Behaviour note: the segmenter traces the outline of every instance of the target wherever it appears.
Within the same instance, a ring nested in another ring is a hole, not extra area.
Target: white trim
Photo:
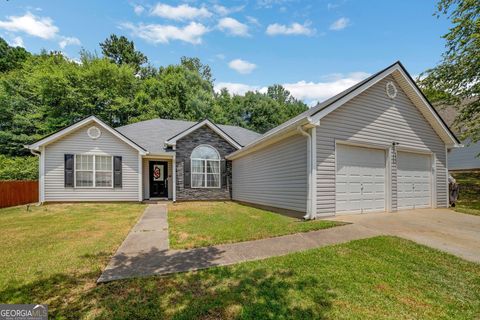
[[[217,126],[207,119],[203,120],[204,121],[199,122],[188,129],[170,139],[166,141],[165,140],[165,144],[173,146],[176,146],[176,142],[180,139],[184,137],[198,129],[206,125],[207,126],[219,135],[233,146],[238,149],[242,149],[242,146],[240,145],[230,137]]]
[[[311,154],[312,158],[312,183],[311,190],[312,194],[311,198],[312,204],[311,203],[312,211],[312,216],[316,218],[317,214],[317,140],[316,127],[318,126],[314,126],[311,128],[311,132],[312,142],[311,140],[312,146]]]
[[[392,203],[393,203],[392,180],[393,175],[392,170],[392,146],[390,145],[386,150],[386,171],[387,175],[386,188],[386,211],[389,212],[393,212],[393,208]]]
[[[142,180],[143,174],[143,159],[141,154],[138,154],[138,184],[139,188],[138,193],[138,200],[139,202],[143,201],[143,178]]]
[[[45,201],[45,148],[41,146],[40,151],[39,171],[40,178],[39,199],[40,203],[44,203]]]
[[[176,156],[175,154],[172,160],[172,172],[173,170],[172,176],[173,180],[172,187],[173,188],[172,193],[172,198],[173,202],[176,202]]]
[[[78,129],[91,122],[95,122],[96,123],[127,144],[138,151],[141,155],[146,155],[148,152],[143,149],[125,137],[105,123],[99,119],[94,116],[91,116],[87,118],[76,123],[45,138],[30,145],[26,145],[27,148],[38,151],[41,146],[45,146],[61,138],[67,134],[77,129]]]
[[[448,159],[448,150],[446,145],[445,148],[445,159],[446,183],[446,188],[447,204],[447,208],[450,208],[450,203],[449,199],[450,195],[449,184],[449,176]]]
[[[302,218],[308,220],[313,218],[312,213],[312,155],[311,157],[312,141],[311,143],[312,138],[310,134],[300,126],[298,126],[297,129],[299,133],[307,138],[307,188],[306,211],[306,215]]]
[[[431,177],[432,197],[432,208],[436,208],[438,207],[437,196],[437,191],[436,174],[437,176],[436,162],[437,156],[436,158],[436,153],[432,153],[431,158]]]

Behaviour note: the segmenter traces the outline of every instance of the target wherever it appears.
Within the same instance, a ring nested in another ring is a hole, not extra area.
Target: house
[[[448,154],[448,167],[449,171],[465,171],[480,170],[480,142],[471,142],[471,140],[467,140],[463,142],[464,147],[452,149]]]
[[[309,219],[340,213],[354,213],[448,206],[447,167],[447,151],[460,143],[421,92],[399,61],[354,86],[297,116],[262,135],[238,127],[217,125],[207,120],[196,123],[182,121],[154,119],[113,129],[95,117],[90,117],[28,146],[40,159],[40,201],[140,201],[147,199],[168,198],[173,200],[228,199],[295,212]]]
[[[480,170],[480,141],[474,142],[469,139],[462,141],[463,147],[461,148],[456,148],[449,150],[448,155],[448,167],[449,171],[463,171]],[[452,106],[446,106],[438,108],[439,113],[447,125],[451,128],[454,126],[454,121],[458,114],[458,109]]]

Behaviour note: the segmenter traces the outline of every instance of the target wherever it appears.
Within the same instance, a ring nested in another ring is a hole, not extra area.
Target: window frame
[[[76,154],[75,152],[74,157],[74,162],[73,166],[74,170],[74,188],[79,189],[93,189],[91,188],[100,189],[114,189],[114,156],[108,154],[90,153],[82,153]],[[93,156],[93,170],[77,170],[76,166],[77,162],[77,156]],[[77,171],[84,172],[93,172],[93,182],[92,186],[77,186]],[[111,186],[96,186],[96,171],[101,172],[111,172]],[[96,157],[98,156],[111,157],[111,170],[96,170]]]
[[[204,147],[208,147],[212,149],[217,153],[218,159],[214,159],[194,158],[190,155],[190,187],[193,189],[220,189],[222,184],[221,179],[222,172],[221,171],[221,157],[217,149],[210,145],[206,144],[201,144],[196,147],[192,150],[191,155],[197,148]],[[193,178],[194,174],[198,175],[203,174],[204,176],[204,182],[202,186],[194,186],[193,182]],[[203,168],[204,168],[202,173],[196,172],[198,173],[193,173],[193,161],[203,161]],[[218,173],[208,173],[207,163],[209,161],[218,163]],[[207,186],[208,180],[208,175],[218,175],[218,186]]]

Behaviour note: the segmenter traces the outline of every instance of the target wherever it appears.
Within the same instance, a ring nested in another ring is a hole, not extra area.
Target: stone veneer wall
[[[207,126],[203,126],[188,135],[177,141],[176,146],[176,195],[176,200],[220,200],[231,199],[232,185],[232,166],[231,161],[225,160],[225,156],[237,150],[220,136]],[[224,186],[222,178],[222,188],[197,188],[185,187],[184,180],[184,164],[186,161],[190,162],[191,153],[194,148],[202,144],[209,145],[215,148],[219,153],[222,160],[226,161],[227,182]]]

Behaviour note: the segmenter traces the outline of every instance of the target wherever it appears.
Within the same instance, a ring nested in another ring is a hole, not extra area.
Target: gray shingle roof
[[[169,139],[196,124],[197,122],[178,120],[161,119],[157,118],[119,127],[115,129],[144,148],[151,153],[157,153],[166,152],[164,142]],[[225,125],[216,125],[239,144],[244,146],[262,135],[247,129],[235,126]]]

